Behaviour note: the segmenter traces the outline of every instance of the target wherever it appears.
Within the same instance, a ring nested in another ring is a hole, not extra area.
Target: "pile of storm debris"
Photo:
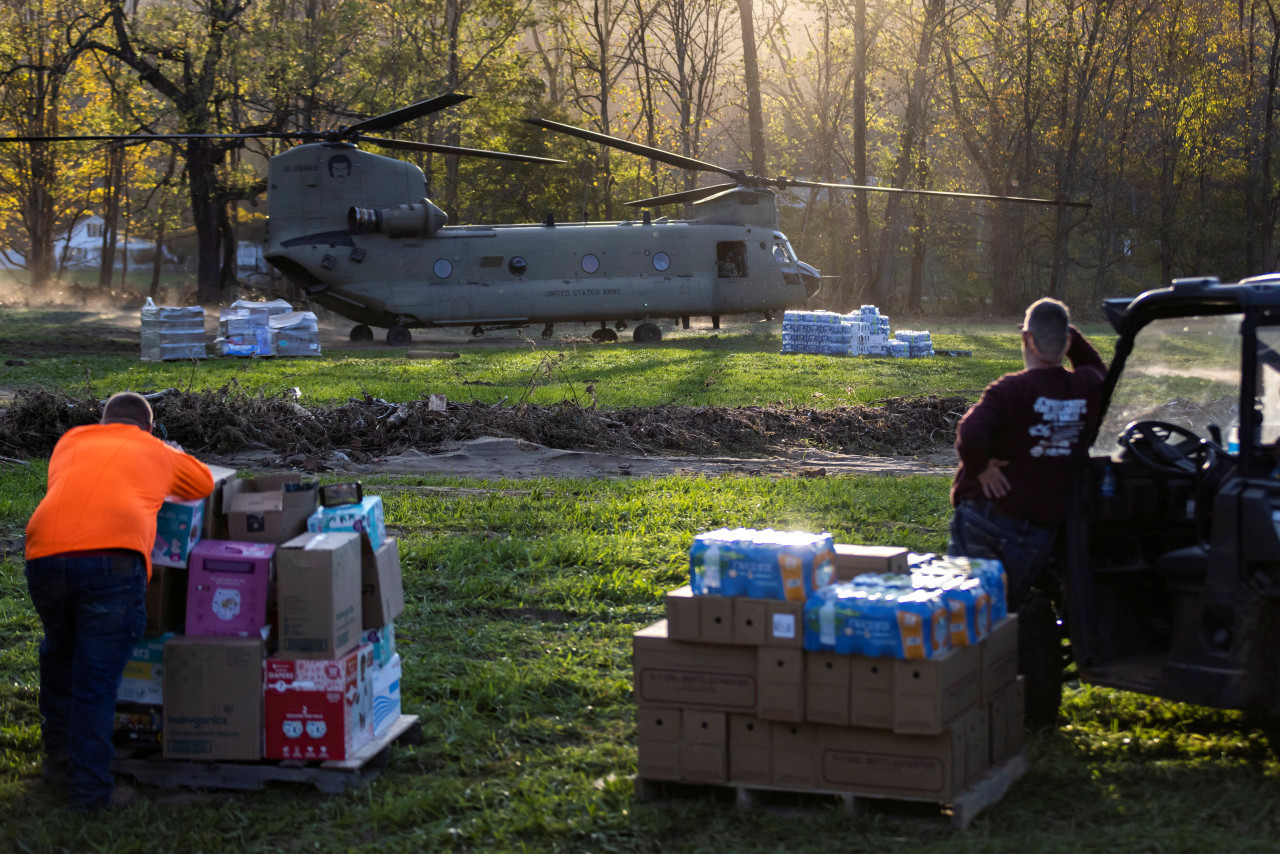
[[[302,406],[296,391],[269,395],[248,393],[233,384],[218,390],[188,391],[169,389],[148,395],[156,412],[156,433],[194,453],[231,454],[252,449],[287,454],[322,454],[339,450],[356,462],[412,450],[429,452],[446,444],[484,437],[504,437],[536,443],[549,448],[651,454],[762,454],[789,448],[809,448],[863,455],[907,455],[940,450],[954,442],[955,425],[970,403],[962,397],[892,398],[870,405],[818,409],[775,406],[758,407],[674,406],[598,409],[567,401],[555,405],[459,403],[438,395],[400,404],[366,396],[341,405]],[[0,410],[0,454],[23,458],[47,456],[60,435],[71,427],[98,421],[102,400],[40,389],[19,390],[8,406]]]

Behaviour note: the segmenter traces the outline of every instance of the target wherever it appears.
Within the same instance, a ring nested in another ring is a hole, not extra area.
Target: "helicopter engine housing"
[[[448,222],[447,214],[428,199],[424,197],[419,203],[380,208],[364,208],[352,205],[348,213],[348,228],[355,233],[383,233],[393,238],[432,236]]]

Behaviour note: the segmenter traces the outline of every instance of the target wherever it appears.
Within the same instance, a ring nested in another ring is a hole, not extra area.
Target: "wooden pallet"
[[[710,791],[731,794],[738,808],[743,811],[776,807],[780,796],[789,796],[793,802],[798,801],[809,808],[816,808],[828,803],[836,803],[851,814],[858,814],[872,802],[888,806],[898,802],[901,806],[927,804],[947,812],[952,827],[966,829],[982,810],[999,802],[1011,786],[1029,770],[1028,756],[1025,750],[990,771],[986,777],[948,802],[940,802],[927,799],[832,790],[799,790],[755,784],[694,784],[636,778],[636,796],[640,802],[661,803]]]
[[[387,762],[391,744],[396,742],[417,743],[421,738],[421,724],[417,715],[401,715],[384,735],[376,738],[348,759],[319,762],[305,762],[296,760],[248,762],[199,762],[163,759],[157,751],[145,756],[135,749],[127,748],[119,750],[112,766],[114,773],[131,776],[141,783],[164,788],[178,788],[249,790],[259,789],[269,782],[289,782],[309,784],[326,793],[339,794],[380,774]]]

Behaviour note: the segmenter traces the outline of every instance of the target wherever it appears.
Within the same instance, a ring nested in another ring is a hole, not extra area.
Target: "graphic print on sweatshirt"
[[[1030,450],[1031,457],[1068,457],[1084,432],[1087,409],[1087,400],[1083,398],[1061,400],[1042,396],[1037,399],[1033,409],[1042,416],[1040,423],[1033,425],[1028,431],[1030,436],[1040,440]]]

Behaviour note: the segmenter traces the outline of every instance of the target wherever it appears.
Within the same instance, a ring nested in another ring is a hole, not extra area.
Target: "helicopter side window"
[[[746,276],[745,244],[739,240],[732,242],[722,242],[717,244],[717,268],[719,278],[740,278]]]
[[[511,274],[515,276],[523,276],[527,270],[527,261],[521,256],[514,256],[509,260],[508,268]]]
[[[436,277],[440,279],[448,278],[452,272],[452,263],[446,259],[441,258],[435,261],[433,268],[433,272]]]
[[[653,266],[657,271],[662,272],[670,268],[671,262],[670,256],[664,252],[657,252],[653,257]]]
[[[581,267],[583,271],[589,274],[596,273],[600,267],[600,263],[598,257],[593,254],[588,254],[583,256],[581,263]]]

